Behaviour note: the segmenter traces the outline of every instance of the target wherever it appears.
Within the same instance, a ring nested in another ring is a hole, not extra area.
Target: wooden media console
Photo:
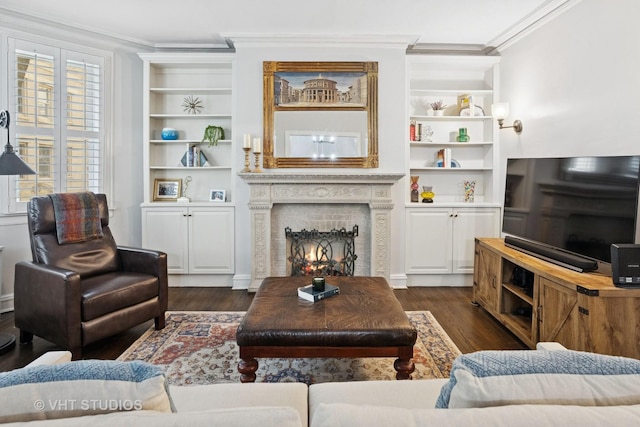
[[[498,320],[527,345],[533,349],[539,341],[557,341],[569,349],[630,357],[640,358],[640,289],[626,289],[614,287],[611,276],[597,273],[578,273],[505,246],[504,241],[498,238],[477,238],[475,245],[474,280],[474,301]],[[527,271],[531,279],[531,287],[519,286],[523,283],[513,283],[513,271],[519,267]]]

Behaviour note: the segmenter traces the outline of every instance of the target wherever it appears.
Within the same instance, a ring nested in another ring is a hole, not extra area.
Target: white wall
[[[385,173],[404,173],[405,151],[409,148],[406,142],[405,81],[405,49],[399,46],[395,48],[351,47],[297,47],[293,46],[271,47],[236,42],[236,79],[242,84],[236,84],[236,112],[234,118],[234,130],[236,136],[250,133],[256,136],[262,136],[263,61],[378,61],[378,123],[379,145],[379,168],[374,172]],[[249,199],[249,186],[241,180],[237,185],[236,210],[236,277],[234,287],[246,287],[251,270],[250,225],[249,212],[247,206]],[[392,247],[399,250],[391,250],[391,278],[398,277],[401,283],[404,275],[404,189],[409,187],[403,181],[394,185],[394,204],[391,233]],[[243,168],[243,155],[237,155],[237,171]],[[288,172],[298,172],[313,173],[313,170],[292,169]],[[352,169],[335,170],[341,173],[354,172]]]
[[[637,73],[640,62],[640,27],[637,22],[640,15],[640,2],[633,0],[604,1],[600,0],[583,0],[574,7],[502,51],[501,80],[502,99],[510,103],[511,113],[508,122],[518,119],[523,121],[524,129],[520,137],[510,130],[501,130],[501,153],[504,161],[507,157],[550,157],[554,156],[640,154],[640,101],[640,78]]]
[[[640,26],[636,23],[640,13],[640,2],[633,0],[604,1],[600,0],[583,0],[566,12],[502,51],[501,79],[502,99],[511,103],[511,116],[507,120],[521,119],[525,128],[519,136],[510,130],[501,131],[501,158],[504,166],[508,157],[553,157],[583,155],[640,155],[640,78],[637,73],[640,62]],[[640,242],[640,223],[636,228],[636,242]]]

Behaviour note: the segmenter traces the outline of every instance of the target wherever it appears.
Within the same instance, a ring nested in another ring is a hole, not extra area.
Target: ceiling
[[[115,0],[104,1],[69,0],[1,0],[0,15],[13,16],[27,15],[37,21],[44,20],[69,28],[86,30],[129,42],[156,48],[187,47],[226,47],[232,44],[233,35],[256,36],[304,35],[309,36],[331,35],[336,37],[383,36],[404,36],[418,47],[441,46],[479,51],[502,44],[523,30],[566,4],[579,0],[322,0],[317,1],[299,0]]]

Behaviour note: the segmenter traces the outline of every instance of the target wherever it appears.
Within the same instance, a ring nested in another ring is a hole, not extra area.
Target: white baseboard
[[[233,279],[233,283],[232,290],[248,290],[251,282],[251,275],[247,274],[241,275],[240,274],[236,274]]]
[[[12,293],[13,294],[2,295],[0,298],[0,313],[3,313],[10,312],[14,311],[14,294]]]
[[[407,275],[407,287],[468,287],[473,286],[473,274],[449,274],[437,275],[439,274],[429,275]]]
[[[405,274],[393,274],[391,275],[390,276],[390,284],[393,289],[407,289],[407,275]]]
[[[233,283],[233,275],[204,275],[200,274],[186,275],[168,274],[169,287],[232,287]]]

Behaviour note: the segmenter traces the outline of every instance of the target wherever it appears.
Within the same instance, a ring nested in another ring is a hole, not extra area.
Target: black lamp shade
[[[0,156],[0,175],[24,175],[35,174],[36,172],[17,156],[13,150],[13,147],[8,143],[5,147],[5,151]]]
[[[7,129],[7,143],[4,148],[4,152],[0,157],[0,175],[24,175],[35,174],[37,173],[16,155],[13,147],[9,141],[9,135],[10,115],[8,111],[2,110],[0,113],[0,128],[4,128]]]

